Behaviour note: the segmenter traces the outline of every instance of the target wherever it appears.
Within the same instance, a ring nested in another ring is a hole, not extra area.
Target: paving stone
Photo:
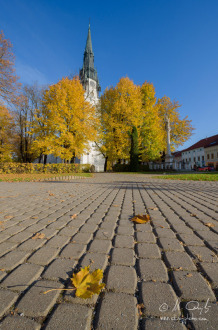
[[[60,255],[61,258],[74,259],[78,259],[85,253],[86,249],[86,245],[73,243],[69,243],[62,251]]]
[[[17,243],[15,243],[6,241],[0,244],[0,256],[4,255],[8,252],[14,249],[17,245]]]
[[[143,280],[148,281],[154,280],[159,281],[168,281],[168,278],[167,269],[162,261],[158,259],[140,259],[139,262],[139,266],[141,277]]]
[[[90,265],[90,271],[94,271],[96,269],[100,269],[105,270],[106,267],[108,262],[108,256],[104,254],[98,253],[86,253],[84,257],[81,262],[81,267],[83,268],[89,265]]]
[[[101,304],[100,312],[96,329],[106,329],[133,330],[137,329],[138,322],[138,318],[137,314],[138,312],[136,306],[137,302],[135,297],[126,294],[120,293],[106,293]]]
[[[141,242],[139,243],[144,242],[155,243],[156,241],[156,239],[154,235],[152,234],[154,233],[144,232],[137,232],[136,234],[136,238],[137,242]]]
[[[36,250],[44,245],[47,241],[46,239],[33,239],[31,238],[29,239],[17,247],[17,250],[26,251],[31,251],[29,252]]]
[[[56,257],[59,252],[59,250],[58,249],[45,246],[35,252],[28,260],[29,263],[32,263],[40,265],[46,265],[50,262]]]
[[[25,316],[33,317],[46,316],[52,307],[53,307],[57,300],[61,292],[62,291],[54,291],[50,292],[47,294],[42,294],[46,291],[52,289],[59,289],[64,288],[62,284],[57,282],[51,281],[39,280],[41,281],[38,281],[31,287],[20,301],[17,306],[18,313],[24,313]]]
[[[64,228],[59,231],[58,235],[63,236],[71,237],[77,233],[78,232],[78,228],[72,227],[68,227],[68,226]]]
[[[133,248],[134,246],[134,238],[131,236],[118,235],[115,237],[115,241],[114,246],[120,248]]]
[[[0,259],[0,269],[3,269],[8,271],[13,269],[15,268],[26,259],[29,255],[29,253],[24,251],[11,251]]]
[[[200,265],[204,272],[208,277],[209,278],[213,288],[218,288],[218,270],[217,263],[209,263],[201,262]]]
[[[80,230],[81,233],[94,233],[98,228],[98,226],[94,224],[92,224],[86,223]]]
[[[8,275],[6,279],[1,283],[1,286],[7,288],[11,290],[20,291],[24,291],[33,281],[38,279],[44,269],[43,267],[37,265],[31,264],[23,264],[18,267],[18,268]]]
[[[148,223],[144,224],[137,224],[135,225],[136,231],[143,232],[152,232],[152,226]]]
[[[119,226],[117,230],[117,235],[134,235],[134,231],[133,227],[131,228],[129,227]]]
[[[87,252],[92,252],[108,254],[112,246],[111,243],[111,241],[107,240],[94,239],[89,248],[89,251]]]
[[[26,231],[31,233],[35,233],[40,231],[46,227],[46,225],[42,224],[35,224],[26,228]]]
[[[175,287],[178,292],[178,293],[183,299],[188,300],[207,301],[208,297],[211,301],[215,301],[215,297],[213,292],[209,285],[207,283],[205,279],[198,273],[196,272],[181,271],[177,272],[173,272],[173,280]]]
[[[198,237],[195,235],[189,235],[183,234],[179,234],[179,235],[181,239],[186,245],[197,246],[204,246],[204,242]]]
[[[6,241],[10,242],[14,242],[21,243],[28,239],[28,238],[32,236],[32,233],[31,233],[24,231],[22,232],[21,232],[11,237]]]
[[[196,246],[189,246],[188,249],[195,258],[199,259],[199,261],[208,262],[218,262],[218,259],[214,252],[207,248],[208,247]]]
[[[181,266],[181,270],[197,270],[192,260],[188,255],[187,253],[183,252],[179,252],[167,251],[169,252],[165,252],[164,256],[165,256],[166,263],[169,268],[177,269],[178,270]]]
[[[72,228],[78,228],[82,226],[85,222],[87,220],[83,219],[84,220],[76,218],[68,222],[67,227]]]
[[[146,316],[152,316],[156,317],[167,316],[179,316],[181,312],[178,308],[174,308],[178,299],[173,289],[169,284],[156,282],[146,282],[142,283],[142,289],[141,293],[143,301],[145,308],[145,312]]]
[[[5,229],[3,233],[5,234],[3,235],[9,235],[11,236],[16,234],[22,231],[23,229],[23,228],[17,225],[15,225],[9,228]]]
[[[137,277],[136,272],[134,268],[125,266],[117,265],[114,265],[110,266],[109,271],[107,277],[106,286],[108,290],[111,290],[116,292],[120,292],[134,294],[136,289],[137,281]]]
[[[4,233],[0,233],[0,243],[4,242],[6,240],[11,236],[9,235],[5,235]]]
[[[164,251],[184,251],[184,249],[182,245],[182,243],[181,245],[178,239],[164,238],[159,238],[160,245],[161,245]]]
[[[1,270],[0,271],[0,282],[7,274],[5,271]]]
[[[112,240],[112,239],[114,235],[114,229],[103,229],[99,228],[97,232],[95,238],[100,239],[107,239]]]
[[[215,233],[211,231],[199,231],[199,237],[200,235],[202,239],[205,240],[217,241],[218,239],[218,235]]]
[[[176,224],[172,224],[172,225],[174,229],[177,233],[181,233],[188,234],[188,235],[193,234],[193,230],[185,225],[186,224],[182,225],[182,224],[180,225]]]
[[[195,306],[191,306],[191,307],[193,310],[190,311],[190,318],[191,316],[194,320],[191,322],[193,323],[196,330],[216,330],[217,328],[217,322],[218,308],[218,304],[213,303],[209,302],[205,309],[205,303],[203,303],[199,302],[199,308],[202,308],[203,312],[201,313],[200,314],[201,310],[199,309],[193,309],[194,307]],[[207,319],[205,320],[201,320],[202,318]]]
[[[50,280],[54,280],[63,282],[65,280],[71,276],[74,270],[74,268],[77,263],[78,262],[74,260],[58,259],[60,258],[56,259],[48,266],[48,267],[44,273],[43,272],[42,278]]]
[[[57,235],[57,236],[54,237],[49,240],[46,245],[48,247],[61,248],[67,244],[69,243],[70,239],[70,237],[62,236]]]
[[[15,330],[19,329],[32,330],[39,330],[41,327],[41,325],[30,319],[26,318],[22,316],[12,315],[14,316],[8,316],[1,322],[0,327],[1,330]]]
[[[173,316],[172,319],[170,317],[166,317],[166,320],[154,318],[149,318],[142,321],[141,330],[145,329],[147,330],[151,329],[152,330],[160,330],[158,329],[165,330],[186,330],[187,328],[183,324],[178,321],[173,320]]]
[[[114,264],[128,266],[134,266],[135,262],[134,250],[133,249],[123,248],[114,248],[112,252],[112,258],[111,263]]]
[[[156,244],[138,243],[136,246],[136,247],[138,254],[139,258],[161,258],[161,255],[160,250]]]
[[[171,229],[161,228],[155,228],[155,231],[158,237],[164,237],[169,238],[167,237],[172,238],[176,238],[175,234]]]
[[[90,233],[84,233],[86,232],[82,233],[81,232],[77,233],[72,239],[72,242],[75,243],[77,243],[88,244],[91,239],[92,239],[93,235]]]
[[[43,233],[45,236],[45,238],[49,239],[56,235],[57,234],[57,230],[53,229],[44,228],[43,230],[39,231],[39,233]]]
[[[87,330],[91,329],[92,313],[92,309],[85,306],[78,305],[72,304],[68,304],[64,303],[64,304],[59,305],[52,315],[46,327],[47,330],[51,330],[70,329],[74,330],[81,329]]]
[[[4,315],[8,310],[16,301],[18,299],[18,295],[15,293],[8,290],[0,289],[1,304],[0,305],[0,317]],[[1,324],[0,326],[1,328]]]
[[[132,228],[133,225],[132,224],[128,218],[124,220],[121,220],[120,218],[119,223],[119,227],[125,227]]]

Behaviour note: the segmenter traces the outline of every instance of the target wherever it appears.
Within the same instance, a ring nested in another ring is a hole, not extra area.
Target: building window
[[[194,163],[196,161],[196,157],[194,157]]]
[[[198,161],[200,161],[200,156],[198,156]]]
[[[214,159],[214,154],[212,153],[211,155],[211,159]]]
[[[189,158],[189,162],[191,162],[191,158]]]
[[[210,159],[209,154],[207,154],[207,159]]]
[[[204,161],[204,156],[202,156],[202,161]]]

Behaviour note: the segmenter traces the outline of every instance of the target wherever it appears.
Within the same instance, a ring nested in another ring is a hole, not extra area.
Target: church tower
[[[91,104],[96,106],[99,102],[99,93],[101,89],[97,75],[97,71],[94,66],[94,55],[92,47],[91,34],[90,25],[89,23],[88,33],[85,50],[83,58],[83,66],[79,73],[79,77],[84,89],[85,89],[85,94],[86,98]],[[89,144],[90,150],[86,153],[81,156],[80,161],[81,164],[87,164],[94,165],[95,171],[100,172],[104,172],[104,163],[105,161],[103,155],[99,151],[95,142],[90,140]]]
[[[97,72],[94,66],[94,55],[92,47],[91,35],[90,24],[89,25],[88,34],[86,44],[83,60],[83,66],[79,73],[80,80],[86,92],[86,96],[89,102],[95,105],[98,103],[99,99],[99,92],[101,89],[98,79]]]

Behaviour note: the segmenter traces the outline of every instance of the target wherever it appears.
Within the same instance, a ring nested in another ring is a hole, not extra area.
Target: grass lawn
[[[38,181],[42,181],[49,178],[59,178],[67,176],[75,176],[88,177],[92,177],[92,174],[90,173],[73,173],[53,174],[47,173],[31,174],[29,173],[25,174],[6,174],[2,173],[4,174],[0,174],[0,182],[25,182]]]
[[[172,174],[167,175],[163,175],[153,176],[154,178],[172,180],[185,180],[202,181],[218,181],[218,173],[191,173],[189,174],[180,174],[170,175]]]

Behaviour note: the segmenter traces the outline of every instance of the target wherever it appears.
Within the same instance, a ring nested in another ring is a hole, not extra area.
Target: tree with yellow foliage
[[[121,78],[117,85],[106,90],[101,98],[100,112],[101,124],[101,146],[102,152],[109,161],[119,161],[119,159],[130,160],[131,141],[131,133],[134,127],[134,132],[138,137],[139,154],[142,162],[158,160],[161,154],[166,148],[166,116],[169,116],[171,124],[171,131],[172,151],[178,146],[183,144],[190,136],[192,132],[191,122],[186,118],[180,120],[180,115],[178,110],[179,106],[177,102],[171,102],[169,98],[165,97],[161,99],[157,100],[155,94],[155,90],[153,84],[146,82],[141,86],[137,86],[127,77]]]
[[[0,104],[0,162],[5,162],[10,161],[12,160],[13,144],[14,135],[13,132],[14,126],[14,122],[13,118],[6,107],[6,106],[1,103]]]
[[[169,97],[164,96],[164,97],[158,100],[159,112],[159,116],[161,120],[161,122],[162,130],[164,135],[163,142],[164,140],[164,145],[163,150],[166,150],[166,143],[167,137],[166,124],[167,118],[169,118],[170,124],[170,132],[171,150],[172,152],[176,150],[177,147],[183,145],[188,139],[192,134],[193,128],[191,124],[191,120],[190,120],[186,117],[183,119],[180,118],[179,108],[182,106],[176,101],[171,101]]]
[[[59,157],[67,162],[74,161],[75,157],[79,157],[83,154],[85,150],[89,150],[89,141],[94,141],[97,133],[98,120],[95,114],[95,107],[85,100],[84,90],[77,76],[72,79],[64,78],[57,83],[49,87],[45,92],[41,108],[36,111],[34,126],[32,133],[35,134],[34,148],[45,155],[52,154],[56,157]]]
[[[101,98],[100,114],[102,131],[102,142],[105,148],[106,153],[110,160],[110,161],[114,161],[118,159],[125,159],[129,160],[129,155],[131,143],[130,133],[132,132],[132,127],[135,126],[137,130],[142,124],[142,111],[140,95],[140,87],[135,85],[129,78],[121,78],[117,85],[105,91]]]

